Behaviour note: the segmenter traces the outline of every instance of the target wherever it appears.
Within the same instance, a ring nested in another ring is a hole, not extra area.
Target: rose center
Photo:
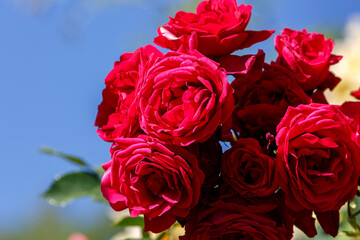
[[[157,172],[153,172],[146,176],[145,183],[145,185],[147,188],[153,195],[158,196],[162,189],[164,188],[165,184],[164,178],[161,173],[156,171]]]
[[[261,179],[263,175],[263,171],[258,163],[251,161],[246,161],[241,164],[239,172],[240,172],[243,179],[247,184],[253,185],[259,182]]]

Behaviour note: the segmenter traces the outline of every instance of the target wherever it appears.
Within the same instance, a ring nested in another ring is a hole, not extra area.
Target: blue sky
[[[137,4],[118,4],[98,5],[102,1],[88,0],[89,5],[80,0],[63,0],[37,12],[31,10],[19,0],[0,0],[0,123],[2,128],[0,140],[0,158],[1,163],[0,186],[2,190],[0,196],[0,231],[8,227],[34,218],[41,209],[49,205],[38,196],[46,189],[57,174],[75,170],[75,166],[56,158],[39,154],[39,147],[47,146],[81,157],[93,165],[99,165],[109,160],[109,144],[102,141],[96,134],[96,129],[93,125],[97,110],[97,106],[101,101],[101,92],[104,87],[104,78],[122,53],[131,52],[144,45],[151,43],[156,34],[157,27],[168,21],[168,14],[174,14],[173,5],[165,0],[152,1],[146,0],[134,2]],[[279,0],[267,1],[263,0],[253,1],[245,1],[254,5],[253,16],[249,29],[275,29],[278,33],[284,26],[300,30],[306,28],[312,31],[335,29],[341,29],[352,13],[360,12],[359,0],[349,0],[340,4],[338,0],[315,0],[291,1]],[[106,209],[85,199],[74,203],[62,210],[63,214],[84,221]],[[273,38],[255,46],[249,51],[255,53],[260,47],[273,56]]]

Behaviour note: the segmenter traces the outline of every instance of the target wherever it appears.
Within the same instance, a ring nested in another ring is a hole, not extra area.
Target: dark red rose
[[[226,69],[227,73],[232,75],[236,78],[238,83],[245,82],[243,83],[255,81],[259,79],[263,71],[264,66],[265,54],[262,50],[258,50],[258,53],[255,55],[245,55],[241,56],[233,55],[228,55],[220,58],[220,65]],[[232,117],[227,120],[221,127],[221,138],[223,141],[227,141],[233,144],[237,139],[233,134],[232,130],[239,132],[240,124],[235,113],[233,111]],[[235,97],[240,97],[235,94],[234,94]],[[246,135],[243,136],[246,137]]]
[[[305,210],[315,211],[319,221],[325,232],[334,235],[338,234],[331,227],[330,219],[337,219],[338,224],[338,211],[344,203],[353,198],[357,191],[357,182],[359,177],[360,159],[360,146],[356,143],[359,133],[354,121],[345,115],[339,110],[339,106],[326,105],[322,104],[311,104],[309,105],[299,105],[297,108],[289,107],[285,115],[277,128],[276,142],[278,146],[277,157],[277,167],[279,174],[279,184],[285,196],[285,204],[291,209],[296,212],[307,211]]]
[[[109,202],[111,207],[117,211],[129,208],[130,214],[133,217],[144,214],[145,224],[145,231],[149,230],[157,233],[166,230],[175,222],[177,217],[183,218],[187,216],[190,211],[198,202],[202,183],[204,179],[204,175],[198,166],[196,156],[182,148],[177,146],[167,146],[157,142],[150,138],[143,136],[136,138],[119,138],[115,139],[115,144],[112,148],[112,160],[103,165],[105,172],[101,184],[101,189],[104,196]]]
[[[159,28],[158,31],[159,36],[154,39],[154,43],[160,46],[176,51],[184,43],[183,39],[195,32],[197,33],[198,51],[207,56],[220,56],[229,54],[239,49],[247,48],[254,44],[268,39],[274,31],[251,31],[245,30],[250,19],[252,6],[243,4],[237,6],[236,0],[211,0],[209,1],[203,1],[199,3],[196,13],[190,13],[182,11],[178,11],[173,19],[170,16],[170,21]]]
[[[185,236],[180,237],[181,240],[195,240],[199,239],[218,240],[257,239],[291,239],[293,230],[293,225],[289,219],[283,217],[284,215],[274,199],[245,199],[239,196],[232,196],[228,197],[224,197],[206,206],[198,206],[191,212],[185,225]]]
[[[249,81],[253,81],[259,79],[260,76],[264,67],[265,54],[263,50],[258,50],[257,54],[245,55],[240,56],[236,55],[227,55],[220,58],[220,63],[221,67],[225,68],[228,74],[231,74],[239,78],[245,79]]]
[[[304,77],[299,80],[298,82],[305,92],[309,92],[311,93],[316,89],[322,90],[328,88],[333,89],[341,79],[334,76],[329,70],[330,66],[340,61],[342,57],[331,54],[334,47],[334,42],[330,39],[326,39],[323,34],[315,33],[308,33],[305,29],[302,31],[298,31],[287,28],[285,28],[281,35],[275,36],[275,47],[278,53],[277,63],[282,65],[296,73]]]
[[[267,197],[272,195],[278,188],[278,178],[275,167],[276,163],[274,158],[265,154],[257,140],[249,138],[240,138],[232,147],[223,154],[222,162],[221,175],[226,182],[243,197]]]
[[[318,221],[323,229],[325,233],[330,234],[335,237],[337,235],[339,228],[339,211],[316,212],[316,210],[314,215],[313,212],[314,211],[306,209],[301,211],[294,211],[285,206],[285,199],[284,192],[280,188],[276,193],[277,202],[283,211],[281,212],[284,216],[290,222],[305,233],[309,238],[314,238],[317,234],[317,230],[315,224],[315,216],[317,217]]]
[[[269,132],[275,135],[275,130],[277,125],[286,111],[288,106],[296,106],[305,103],[310,103],[311,99],[297,83],[295,79],[296,77],[291,71],[277,64],[273,63],[270,65],[265,65],[265,69],[260,76],[259,79],[249,78],[241,75],[232,82],[232,86],[234,90],[234,97],[236,106],[234,110],[233,125],[235,129],[240,132],[240,136],[245,137],[258,137],[258,135],[263,135]]]
[[[346,102],[341,105],[339,109],[347,116],[354,120],[353,128],[358,130],[357,131],[358,133],[355,138],[355,143],[356,141],[359,146],[360,144],[360,101],[356,102]]]
[[[360,101],[356,102],[346,102],[341,105],[339,109],[347,116],[353,119],[357,125],[360,125]]]
[[[177,52],[169,52],[159,59],[151,66],[144,70],[144,75],[142,79],[142,85],[137,94],[140,108],[140,126],[144,132],[158,139],[160,142],[184,146],[190,145],[195,142],[203,142],[210,138],[217,128],[219,126],[230,117],[234,106],[232,93],[233,91],[227,80],[226,72],[215,62],[197,52],[190,55]]]
[[[140,48],[133,53],[126,53],[121,56],[120,61],[114,62],[114,67],[107,76],[105,80],[106,88],[102,91],[103,100],[98,107],[98,111],[95,123],[95,126],[99,126],[98,134],[104,141],[112,141],[117,137],[130,137],[135,135],[139,128],[136,110],[137,107],[134,103],[136,90],[139,78],[139,68],[147,62],[155,59],[163,55],[160,51],[151,45],[147,45],[147,46]]]
[[[218,184],[220,177],[219,178],[220,170],[220,164],[222,156],[222,149],[215,134],[211,138],[203,143],[199,143],[191,144],[187,149],[191,152],[197,156],[198,162],[200,169],[204,172],[205,176],[205,181],[204,179],[203,187],[206,191],[210,188],[212,188]]]

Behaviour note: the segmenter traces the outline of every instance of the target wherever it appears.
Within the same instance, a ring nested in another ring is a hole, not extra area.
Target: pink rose
[[[215,62],[197,52],[193,52],[192,55],[175,52],[170,52],[157,60],[154,64],[143,71],[144,75],[137,96],[139,103],[139,114],[140,126],[144,132],[164,143],[186,146],[196,142],[203,142],[210,138],[217,128],[221,124],[230,117],[233,109],[233,102],[232,89],[227,80],[226,72]]]
[[[99,127],[98,134],[104,141],[112,141],[117,137],[130,137],[135,135],[139,129],[139,124],[137,119],[136,106],[134,104],[135,92],[139,79],[139,69],[143,65],[163,55],[160,51],[151,45],[146,46],[138,49],[133,53],[126,53],[121,56],[120,61],[114,62],[114,67],[107,76],[105,80],[106,88],[102,91],[103,99],[98,108],[98,113],[96,118],[95,125]]]
[[[112,148],[112,160],[103,165],[105,172],[101,184],[101,189],[104,196],[109,202],[111,207],[118,212],[129,207],[130,215],[134,217],[144,213],[145,225],[145,231],[149,230],[156,233],[166,230],[175,222],[177,217],[185,218],[189,212],[198,202],[202,183],[204,179],[204,175],[198,166],[196,156],[182,148],[177,146],[166,146],[146,136],[140,136],[137,138],[121,138],[115,139],[115,144]]]
[[[81,233],[74,233],[72,234],[71,234],[67,240],[89,240],[89,238],[83,234]]]
[[[305,29],[302,31],[298,31],[287,28],[285,28],[281,35],[275,36],[275,47],[278,53],[277,63],[278,63],[298,74],[305,77],[299,80],[298,82],[305,92],[309,92],[311,93],[316,89],[322,90],[328,88],[333,89],[341,79],[334,76],[329,70],[330,66],[340,61],[342,57],[331,54],[334,47],[334,42],[330,39],[327,40],[324,35],[317,33],[308,33]]]
[[[243,4],[237,6],[236,0],[212,0],[208,1],[203,1],[199,3],[196,13],[190,13],[182,11],[178,11],[173,19],[170,16],[170,21],[159,28],[158,31],[159,36],[154,39],[154,43],[160,46],[176,51],[184,41],[183,39],[195,32],[197,33],[198,47],[198,51],[207,56],[220,56],[229,54],[239,49],[247,48],[256,43],[268,39],[274,31],[249,31],[245,29],[250,19],[252,6]]]
[[[267,197],[272,195],[278,188],[276,168],[275,167],[276,163],[274,158],[265,154],[257,140],[249,138],[240,138],[234,145],[223,154],[221,172],[224,180],[235,190],[242,196],[247,197]]]
[[[277,127],[277,131],[276,142],[278,146],[277,155],[277,167],[279,174],[279,184],[285,196],[285,204],[291,209],[296,212],[307,210],[315,212],[325,232],[335,236],[337,233],[337,227],[329,227],[330,224],[338,226],[338,210],[349,200],[353,199],[357,191],[360,165],[360,146],[356,143],[359,135],[358,128],[355,122],[340,111],[338,106],[318,104],[311,104],[309,105],[299,105],[297,108],[289,107],[284,117]]]

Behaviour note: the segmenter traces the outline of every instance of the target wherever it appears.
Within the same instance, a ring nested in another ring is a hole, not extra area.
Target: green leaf
[[[113,225],[116,226],[121,227],[134,226],[141,226],[139,227],[144,228],[144,220],[143,218],[138,216],[139,217],[126,217],[121,220]]]
[[[124,239],[126,240],[153,240],[150,238],[146,237],[144,238],[139,239],[129,238]]]
[[[76,172],[72,173],[66,174],[58,178],[54,181],[50,187],[42,196],[44,198],[51,204],[55,205],[64,206],[69,203],[73,200],[77,198],[89,195],[94,195],[94,193],[100,189],[100,184],[101,182],[97,175],[91,173],[85,172]]]
[[[360,233],[347,231],[342,231],[344,232],[340,232],[343,234],[350,237],[359,237],[360,235]]]
[[[103,203],[108,204],[108,202],[104,197],[101,191],[100,187],[98,187],[91,193],[92,199],[92,200]]]
[[[69,161],[78,165],[84,166],[88,166],[83,160],[77,157],[66,154],[63,153],[53,149],[46,147],[42,147],[40,150],[44,153],[55,156],[65,159]]]
[[[163,236],[164,237],[167,232],[165,231],[163,232],[161,232],[156,238],[156,240],[160,240]]]
[[[102,167],[103,166],[99,166],[94,169],[92,170],[100,177],[98,178],[102,178],[104,174],[105,171],[104,170]]]

